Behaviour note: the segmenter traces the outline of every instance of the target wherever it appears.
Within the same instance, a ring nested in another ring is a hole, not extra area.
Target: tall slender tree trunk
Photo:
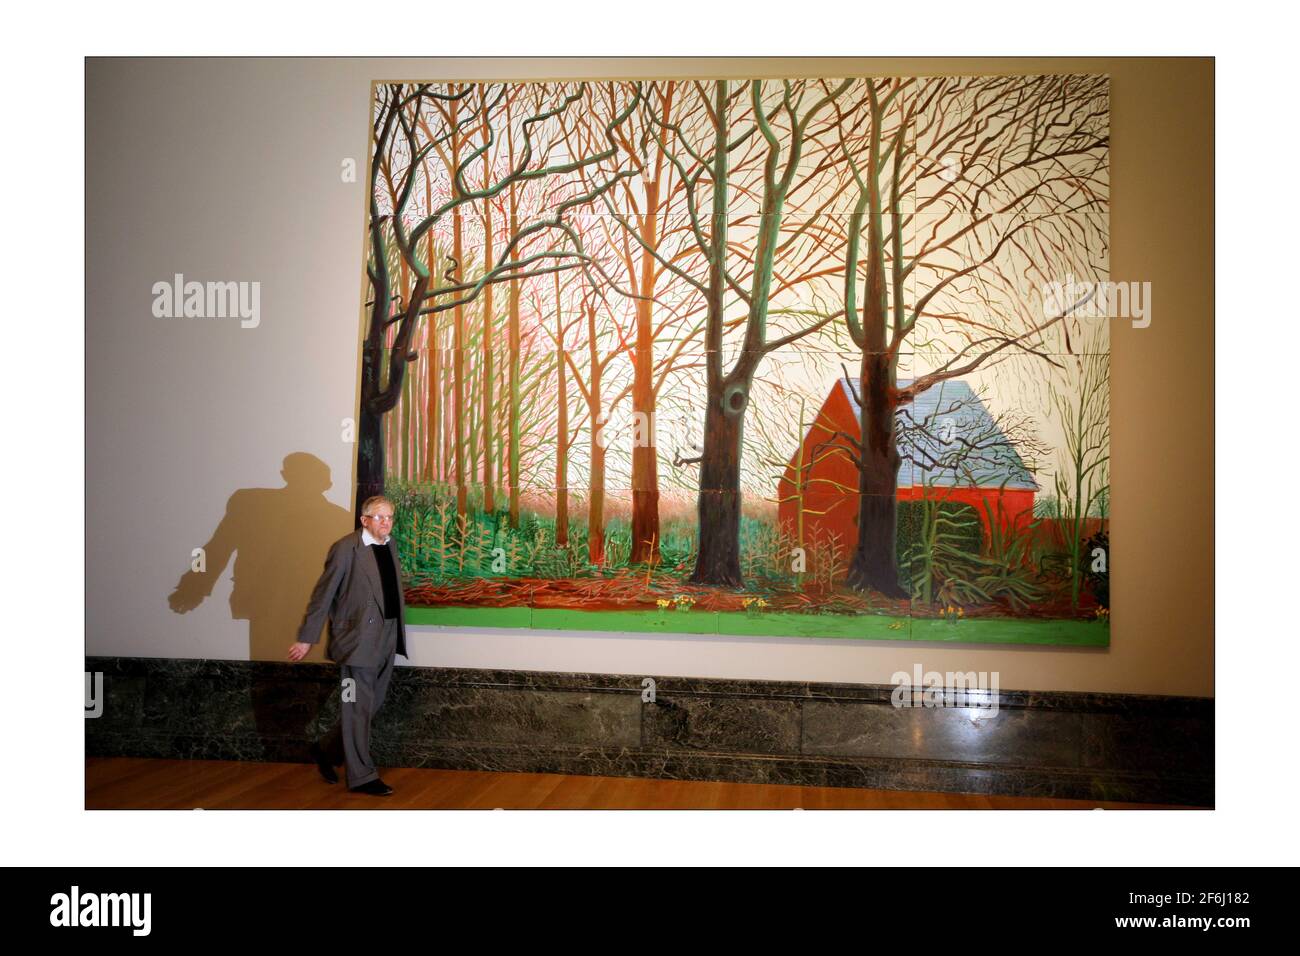
[[[557,334],[556,357],[558,414],[557,419],[556,454],[556,527],[555,536],[557,548],[568,546],[567,451],[568,413],[564,342],[559,273],[555,277],[556,330]]]
[[[590,431],[590,475],[588,529],[588,557],[591,564],[599,566],[604,562],[604,516],[606,451],[602,430],[603,426],[601,384],[601,367],[596,336],[595,307],[589,303],[587,307],[589,360],[591,371],[587,394]]]
[[[507,457],[505,443],[505,438],[507,431],[508,404],[505,379],[499,377],[495,402],[497,418],[494,427],[494,431],[496,438],[495,459],[496,463],[496,486],[498,490],[506,488],[505,465]]]
[[[480,423],[479,418],[481,378],[473,362],[477,355],[476,349],[469,347],[466,353],[466,380],[467,394],[466,398],[467,418],[467,472],[471,485],[478,479],[478,440]]]
[[[423,473],[424,431],[425,427],[423,411],[426,403],[425,384],[427,364],[417,360],[412,368],[413,380],[412,427],[410,439],[412,450],[412,481],[419,481]],[[422,352],[427,350],[426,337],[426,330],[422,322],[413,351],[417,356]]]
[[[425,481],[437,481],[441,475],[438,468],[440,462],[438,453],[442,450],[442,411],[438,404],[438,398],[442,393],[442,351],[438,346],[438,340],[434,325],[430,327],[429,350],[426,359],[429,375],[429,393],[426,399],[425,417],[430,422],[425,429],[425,443],[429,448],[425,450],[424,465],[424,473]],[[433,324],[433,316],[429,316],[429,321]]]
[[[389,413],[390,459],[396,477],[400,480],[405,480],[407,461],[406,443],[409,382],[409,375],[403,381],[396,408]],[[410,303],[411,288],[411,272],[405,256],[398,256],[403,309]],[[390,367],[389,378],[391,382],[392,344],[390,340],[388,353]],[[391,338],[395,341],[396,331],[395,327]],[[396,205],[396,196],[392,195],[394,206]]]
[[[453,414],[457,513],[461,518],[467,514],[467,482],[465,421],[468,416],[468,407],[466,403],[464,358],[465,346],[465,320],[463,307],[459,304],[453,308],[453,384],[454,409]],[[453,210],[453,255],[455,262],[454,280],[457,284],[464,281],[463,226],[460,205]],[[451,141],[451,155],[453,167],[450,171],[453,199],[460,198],[455,167],[460,164],[461,136],[453,119]],[[451,92],[458,92],[453,85]]]
[[[467,475],[466,458],[468,450],[465,431],[468,412],[465,390],[465,321],[462,306],[458,305],[453,309],[454,325],[453,350],[453,386],[454,408],[453,417],[455,460],[455,476],[457,488],[457,515],[464,516],[467,512]],[[453,212],[453,246],[457,267],[456,280],[462,281],[462,223],[460,213],[458,209]]]
[[[427,316],[427,332],[425,366],[427,383],[424,445],[425,449],[423,477],[425,481],[432,482],[438,479],[438,456],[440,437],[440,412],[439,401],[441,390],[441,353],[436,312]],[[426,261],[436,284],[438,265],[434,260],[434,245],[432,229],[428,235]],[[430,214],[432,202],[432,190],[426,190],[426,216]],[[426,163],[425,172],[427,182],[429,175],[428,168]]]
[[[634,421],[644,423],[644,428],[634,428],[632,456],[632,535],[630,563],[657,562],[660,543],[655,404],[653,388],[654,353],[652,297],[654,292],[657,261],[651,252],[657,245],[659,182],[646,182],[646,210],[641,219],[641,236],[646,245],[642,247],[639,298],[636,303],[636,329],[632,402]]]
[[[455,471],[454,467],[456,454],[454,447],[454,430],[453,419],[456,413],[453,388],[453,401],[443,403],[444,409],[443,432],[443,481],[449,484],[455,481]],[[444,380],[453,373],[455,369],[448,369],[444,368]],[[454,367],[454,357],[452,363]]]
[[[653,563],[659,559],[660,534],[656,434],[656,405],[653,384],[654,359],[653,300],[658,263],[652,251],[657,248],[661,177],[664,161],[663,149],[657,146],[653,179],[645,181],[645,207],[639,225],[643,243],[640,266],[639,298],[635,306],[636,327],[632,403],[634,421],[643,421],[646,441],[637,441],[635,434],[632,455],[632,537],[630,563]],[[675,84],[670,81],[665,88],[663,119],[665,125],[670,120]]]
[[[520,513],[520,477],[521,441],[520,430],[521,404],[521,387],[520,383],[521,367],[521,334],[520,291],[518,281],[513,279],[509,284],[508,379],[508,451],[509,523],[511,528],[518,528]],[[513,235],[516,224],[512,203],[511,227]]]
[[[493,403],[494,399],[493,360],[493,285],[489,283],[483,289],[483,318],[482,341],[483,383],[482,389],[483,399],[482,417],[484,508],[485,514],[495,513],[494,477],[493,472]],[[490,273],[493,265],[493,227],[491,198],[484,198],[484,264],[485,274]],[[492,180],[490,154],[484,153],[484,189],[490,189]],[[485,149],[490,142],[490,132],[485,121],[483,134]]]
[[[408,374],[403,377],[401,395],[398,412],[398,423],[397,440],[399,445],[400,459],[398,471],[399,477],[404,481],[409,478],[410,471],[409,436],[411,429],[410,417],[412,376]]]
[[[395,420],[393,415],[389,414],[383,418],[385,471],[384,478],[388,478],[386,469],[395,457],[395,443],[394,438]],[[387,366],[387,358],[390,347],[386,342],[385,349],[385,366]]]
[[[805,501],[806,467],[804,463],[805,453],[805,443],[808,433],[805,423],[805,401],[801,396],[798,432],[800,437],[797,449],[796,465],[794,471],[794,480],[796,507],[796,546],[803,555],[803,565],[806,569],[807,554],[805,544]],[[805,571],[798,571],[797,576],[798,587],[803,588]]]
[[[512,279],[509,284],[508,376],[509,380],[508,444],[509,526],[518,529],[520,512],[520,388],[521,340],[520,289],[518,280]],[[508,191],[510,236],[518,235],[518,206],[515,185],[512,181]],[[507,102],[507,146],[512,166],[514,162],[513,133],[509,101]]]

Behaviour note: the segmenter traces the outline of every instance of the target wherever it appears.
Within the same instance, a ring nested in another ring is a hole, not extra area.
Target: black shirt
[[[383,588],[383,595],[384,615],[385,619],[392,619],[396,617],[400,609],[397,574],[391,552],[387,544],[373,544],[368,546],[375,556],[379,570]]]

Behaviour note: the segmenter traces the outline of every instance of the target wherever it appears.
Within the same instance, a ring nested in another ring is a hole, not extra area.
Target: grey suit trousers
[[[384,651],[383,664],[375,667],[358,667],[345,664],[340,665],[342,699],[340,703],[340,719],[323,740],[322,749],[334,765],[345,764],[347,787],[354,788],[379,777],[370,755],[371,722],[383,705],[394,667],[398,630],[397,618],[384,619],[382,640]]]

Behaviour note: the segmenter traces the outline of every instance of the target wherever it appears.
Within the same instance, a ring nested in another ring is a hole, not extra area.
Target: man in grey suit
[[[405,605],[396,543],[391,534],[394,506],[390,499],[379,495],[366,500],[362,507],[362,526],[331,545],[321,574],[308,603],[296,642],[289,648],[289,659],[299,662],[317,641],[328,617],[329,633],[326,656],[341,666],[343,695],[340,706],[340,720],[321,743],[312,743],[312,754],[326,782],[338,782],[334,767],[345,763],[348,787],[351,791],[383,796],[394,792],[380,777],[370,758],[370,722],[384,702],[397,653],[408,657],[404,628]]]

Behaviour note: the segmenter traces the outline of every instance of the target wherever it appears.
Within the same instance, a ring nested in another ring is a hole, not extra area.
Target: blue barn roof
[[[1006,438],[980,399],[967,383],[958,379],[949,379],[931,387],[897,410],[899,454],[902,458],[897,481],[897,486],[971,487],[1037,490],[1038,486],[1014,447]],[[860,405],[853,396],[860,383],[841,377],[840,385],[856,417],[860,415]],[[911,380],[898,380],[899,387],[910,385]]]

